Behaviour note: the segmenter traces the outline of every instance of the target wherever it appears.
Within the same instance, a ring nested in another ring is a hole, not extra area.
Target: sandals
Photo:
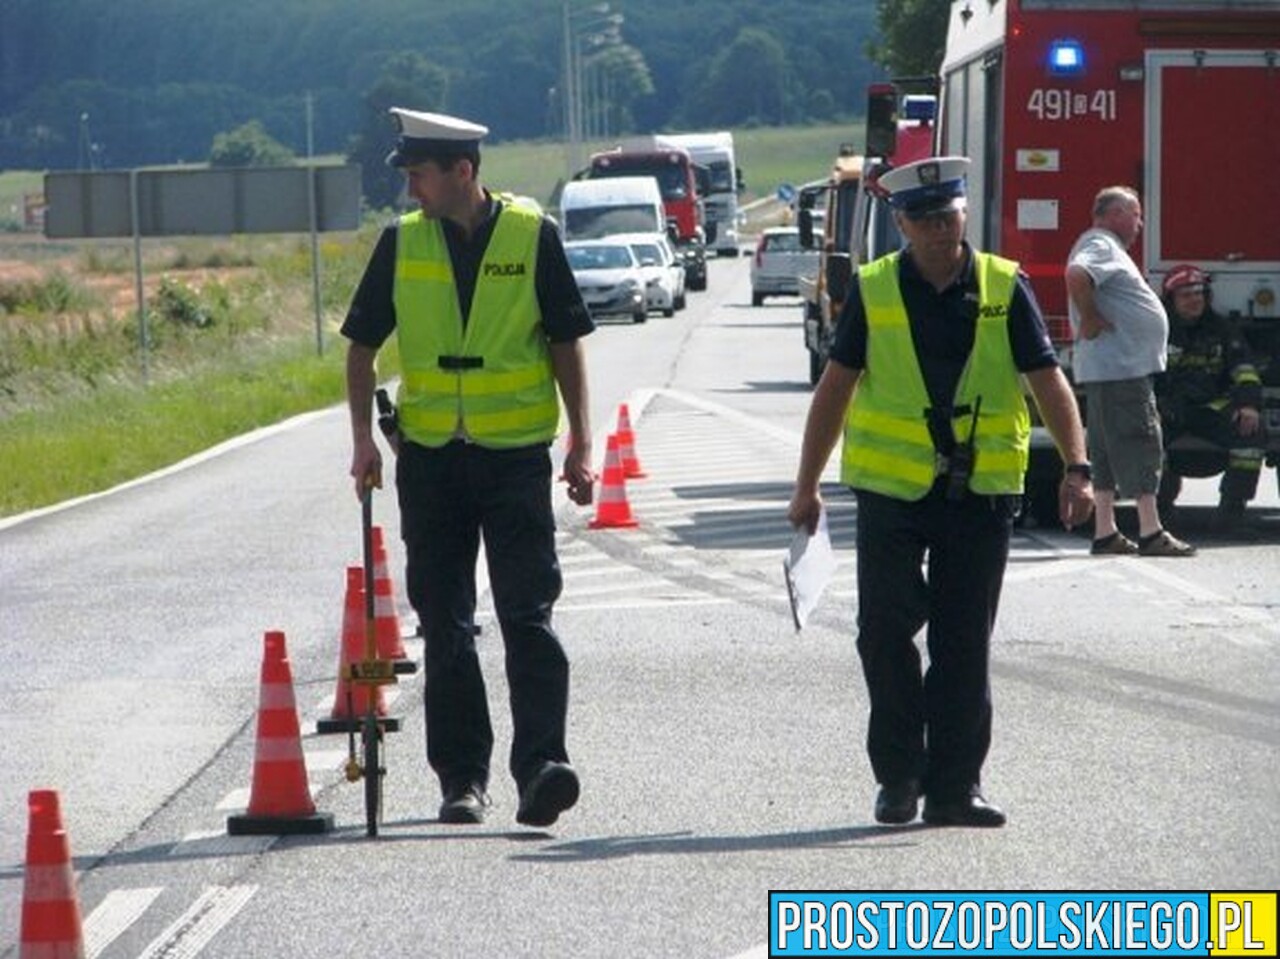
[[[1138,545],[1138,553],[1142,556],[1169,557],[1190,557],[1196,554],[1195,548],[1170,534],[1167,530],[1162,529],[1156,533],[1141,538]]]
[[[1139,546],[1118,531],[1107,536],[1093,540],[1090,551],[1091,555],[1137,555],[1139,551]]]
[[[1138,555],[1152,557],[1190,557],[1196,554],[1195,548],[1175,537],[1166,530],[1162,529],[1152,535],[1142,538],[1136,543],[1118,531],[1110,535],[1093,540],[1090,550],[1091,555],[1129,556]]]

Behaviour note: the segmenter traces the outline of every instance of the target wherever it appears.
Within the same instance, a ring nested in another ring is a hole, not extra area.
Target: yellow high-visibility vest
[[[436,448],[459,436],[491,448],[512,448],[553,440],[559,421],[559,407],[548,347],[536,295],[535,275],[541,218],[535,213],[508,203],[502,206],[480,266],[468,320],[464,326],[447,245],[440,222],[415,211],[399,220],[394,296],[402,376],[398,399],[400,427],[409,441]]]
[[[898,284],[899,254],[895,253],[859,268],[859,283],[868,325],[866,365],[846,416],[841,473],[844,484],[907,500],[918,500],[928,492],[938,475],[940,460],[929,431],[926,411],[931,404],[913,342],[907,313]],[[975,460],[968,488],[980,494],[1020,494],[1029,456],[1030,418],[1009,341],[1007,323],[1016,280],[1017,263],[975,251],[979,304],[974,345],[959,380],[953,402],[952,432],[960,442],[968,439],[974,406],[981,397],[974,435]]]

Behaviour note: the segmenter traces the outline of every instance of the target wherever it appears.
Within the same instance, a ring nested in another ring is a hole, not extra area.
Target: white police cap
[[[392,107],[390,111],[397,125],[400,135],[395,148],[386,159],[388,165],[395,167],[411,165],[433,157],[456,155],[477,148],[479,141],[489,132],[487,127],[451,116]]]
[[[964,209],[966,205],[966,177],[971,160],[960,156],[946,156],[923,159],[893,169],[879,177],[879,185],[888,195],[889,204],[909,217],[920,217],[932,214]]]

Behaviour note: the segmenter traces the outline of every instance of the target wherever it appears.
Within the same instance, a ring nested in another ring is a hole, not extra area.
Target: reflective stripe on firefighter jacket
[[[1205,406],[1216,411],[1247,406],[1261,409],[1263,402],[1262,382],[1248,343],[1236,325],[1227,318],[1207,308],[1197,320],[1189,322],[1171,310],[1167,370],[1156,378],[1156,391],[1162,414],[1176,418],[1184,416],[1191,407]]]
[[[464,327],[447,245],[440,223],[414,211],[399,220],[394,293],[402,382],[398,395],[400,427],[408,439],[423,446],[437,447],[462,436],[485,447],[510,448],[552,441],[558,428],[559,410],[551,363],[536,295],[535,274],[540,218],[537,213],[504,203],[480,265],[468,320]]]
[[[891,254],[859,269],[859,285],[868,323],[866,363],[847,414],[842,457],[842,480],[846,485],[908,500],[919,500],[929,491],[940,471],[941,460],[930,435],[927,416],[930,400],[913,344],[909,320],[898,284],[899,254]],[[975,404],[981,397],[974,434],[974,465],[968,489],[981,494],[1019,494],[1029,458],[1030,419],[1008,338],[1008,310],[1014,292],[1017,264],[993,255],[975,252],[980,302],[974,344],[956,388],[951,426],[958,440],[967,441]]]

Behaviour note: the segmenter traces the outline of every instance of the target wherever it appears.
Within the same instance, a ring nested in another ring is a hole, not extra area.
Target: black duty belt
[[[439,355],[438,360],[438,367],[445,370],[455,370],[478,369],[484,366],[484,357],[455,356]]]

